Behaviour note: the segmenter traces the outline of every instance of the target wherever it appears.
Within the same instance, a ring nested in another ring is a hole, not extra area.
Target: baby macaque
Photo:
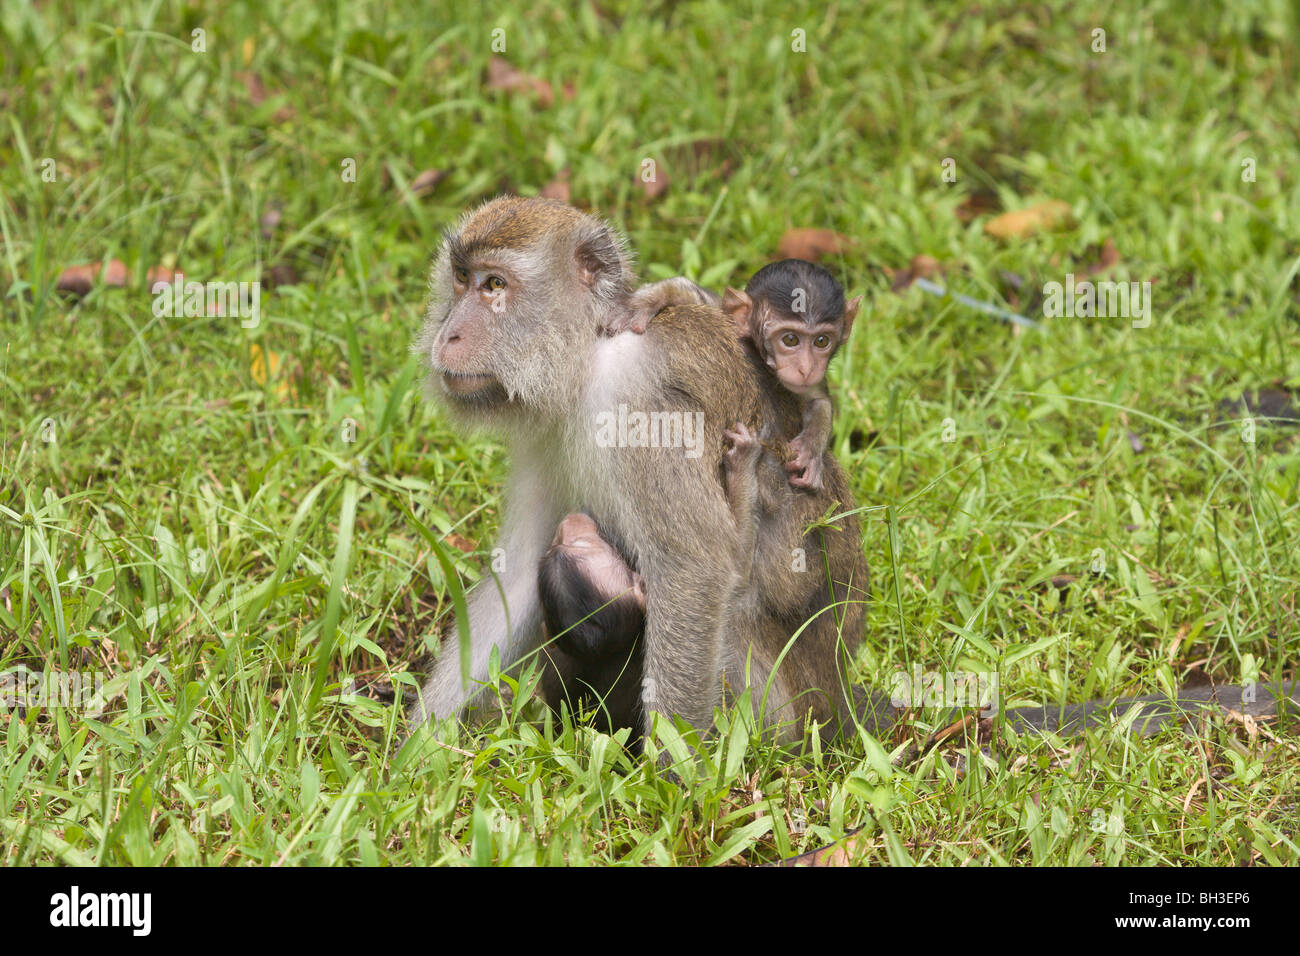
[[[547,636],[555,639],[552,646],[573,661],[568,669],[576,685],[586,685],[580,695],[593,698],[597,709],[595,725],[602,733],[637,725],[642,667],[640,642],[644,633],[646,598],[644,581],[601,535],[595,521],[585,513],[572,513],[562,520],[551,545],[539,565],[539,593]]]
[[[830,440],[833,411],[825,380],[829,361],[849,335],[861,301],[859,296],[846,303],[842,288],[826,269],[804,260],[789,259],[764,266],[750,279],[743,292],[729,287],[721,298],[680,276],[644,286],[633,294],[628,319],[609,328],[610,333],[626,330],[642,333],[655,313],[668,306],[702,303],[717,306],[733,318],[738,335],[749,340],[784,388],[802,399],[802,428],[789,443],[793,457],[785,464],[791,486],[811,490],[822,490],[822,460]]]

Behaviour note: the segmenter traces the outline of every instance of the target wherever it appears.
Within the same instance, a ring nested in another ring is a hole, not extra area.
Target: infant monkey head
[[[574,512],[563,519],[539,567],[539,590],[547,633],[555,638],[560,650],[584,662],[597,662],[627,655],[644,630],[646,599],[644,581],[609,543],[602,538],[595,522],[589,515]]]
[[[861,301],[860,296],[846,303],[842,287],[826,269],[804,260],[788,259],[767,265],[754,274],[743,292],[729,287],[723,298],[723,309],[732,317],[739,335],[748,338],[785,388],[796,395],[805,395],[812,391],[821,391],[830,359],[849,335]]]

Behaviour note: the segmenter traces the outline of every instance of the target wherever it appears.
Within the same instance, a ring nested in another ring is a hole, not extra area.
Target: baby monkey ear
[[[863,297],[860,295],[846,302],[845,311],[843,321],[843,330],[839,341],[842,343],[848,339],[855,318],[858,312]]]
[[[722,310],[732,318],[737,336],[742,337],[750,336],[753,305],[751,297],[745,292],[727,286],[722,301]]]

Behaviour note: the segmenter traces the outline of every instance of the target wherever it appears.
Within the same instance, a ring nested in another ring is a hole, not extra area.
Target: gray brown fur
[[[507,565],[499,583],[487,581],[470,595],[471,676],[484,681],[492,645],[507,667],[539,646],[542,634],[536,584],[538,563],[564,513],[586,509],[647,585],[644,703],[705,729],[728,688],[743,687],[748,657],[758,697],[790,635],[808,623],[782,664],[766,704],[766,720],[789,721],[788,734],[801,733],[804,712],[824,721],[846,716],[840,648],[850,655],[861,637],[864,614],[859,600],[835,610],[823,569],[829,564],[839,600],[846,600],[848,582],[864,588],[867,576],[855,518],[843,518],[836,532],[802,534],[803,525],[838,500],[845,510],[853,506],[842,471],[833,463],[826,493],[794,497],[778,463],[766,456],[759,468],[760,507],[774,518],[758,532],[752,579],[744,581],[738,569],[739,532],[723,487],[724,429],[744,421],[766,438],[798,430],[799,410],[788,395],[772,392],[761,364],[740,345],[724,313],[704,305],[668,309],[642,336],[603,337],[611,315],[628,308],[632,270],[620,238],[600,221],[552,203],[513,199],[496,201],[468,215],[434,262],[432,305],[418,346],[435,372],[430,383],[459,422],[496,431],[510,448],[512,463],[501,535]],[[619,407],[704,414],[700,457],[688,458],[681,448],[601,448],[595,444],[593,415]],[[456,652],[449,649],[436,660],[414,717],[458,715],[477,687],[461,688]],[[509,274],[505,313],[495,314],[473,295],[450,296],[449,270],[455,256],[478,276],[496,267]],[[790,570],[794,547],[806,548],[806,572]],[[446,382],[493,382],[459,395]]]

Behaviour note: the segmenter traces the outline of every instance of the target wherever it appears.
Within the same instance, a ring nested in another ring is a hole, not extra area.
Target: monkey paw
[[[610,315],[603,328],[605,334],[612,336],[628,330],[638,334],[644,333],[651,319],[655,313],[640,309],[634,309],[630,311]]]
[[[761,446],[756,435],[743,423],[739,422],[731,428],[723,432],[724,437],[732,443],[725,456],[726,467],[730,469],[739,469],[753,463],[757,458],[761,450]]]
[[[650,321],[666,304],[652,287],[646,287],[632,294],[629,299],[627,309],[623,311],[612,311],[607,320],[604,328],[606,335],[613,335],[626,331],[631,331],[638,335],[644,333]]]
[[[791,442],[791,449],[795,456],[784,466],[789,475],[789,482],[792,487],[811,490],[819,490],[823,488],[822,475],[822,456],[815,453],[797,440]]]

